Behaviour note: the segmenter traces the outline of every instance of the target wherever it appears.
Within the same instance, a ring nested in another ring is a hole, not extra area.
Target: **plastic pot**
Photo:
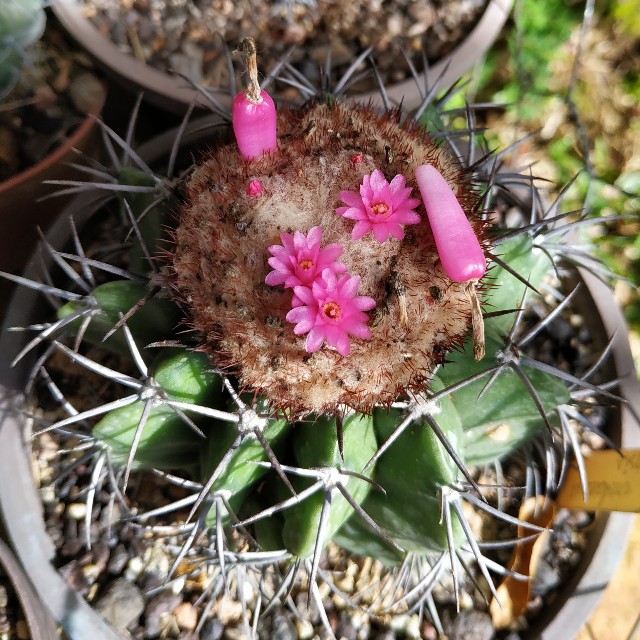
[[[207,104],[188,83],[180,77],[155,69],[124,53],[113,43],[99,32],[83,14],[78,0],[51,0],[51,7],[59,20],[77,42],[85,48],[114,79],[136,93],[143,91],[146,100],[166,110],[182,113],[193,100],[202,105]],[[470,33],[452,52],[435,63],[426,73],[430,87],[442,73],[441,87],[450,86],[479,61],[497,38],[511,11],[513,0],[489,0],[486,10]],[[390,98],[397,103],[402,102],[407,109],[416,108],[422,100],[412,78],[400,83],[386,87]],[[363,101],[372,100],[375,104],[381,100],[377,92],[357,96]],[[231,98],[222,94],[216,96],[224,106],[230,107]]]

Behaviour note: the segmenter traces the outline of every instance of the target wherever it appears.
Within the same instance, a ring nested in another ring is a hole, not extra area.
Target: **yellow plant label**
[[[611,450],[596,451],[584,458],[588,492],[585,501],[577,468],[573,467],[568,471],[566,479],[556,500],[558,506],[570,509],[582,509],[592,511],[607,511],[640,512],[640,450],[622,450],[618,452]]]

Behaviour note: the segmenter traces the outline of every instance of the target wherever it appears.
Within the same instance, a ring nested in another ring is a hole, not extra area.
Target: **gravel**
[[[410,66],[398,50],[403,49],[420,70],[423,66],[423,52],[432,64],[451,51],[477,22],[487,6],[487,0],[396,0],[390,3],[379,0],[319,0],[315,1],[205,0],[80,0],[84,13],[103,35],[108,37],[125,52],[158,69],[183,73],[193,80],[211,86],[228,86],[228,53],[236,48],[241,37],[252,36],[257,42],[260,70],[266,74],[290,51],[288,61],[301,73],[314,82],[320,79],[319,72],[330,52],[333,67],[332,86],[363,50],[373,45],[379,71],[386,84],[400,81],[410,76]],[[371,76],[359,89],[376,90],[376,81]]]

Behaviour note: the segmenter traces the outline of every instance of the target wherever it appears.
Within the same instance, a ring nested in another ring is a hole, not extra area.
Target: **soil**
[[[330,86],[334,84],[363,50],[373,45],[377,67],[385,84],[396,83],[410,76],[410,66],[399,50],[403,50],[419,70],[423,68],[423,54],[432,64],[451,52],[478,21],[488,4],[488,0],[397,0],[391,3],[380,0],[274,0],[267,2],[256,0],[196,0],[190,3],[179,0],[79,0],[85,14],[101,32],[125,51],[141,61],[161,70],[179,72],[196,82],[215,87],[228,87],[228,53],[236,48],[243,37],[251,36],[256,40],[260,70],[266,75],[293,46],[289,62],[313,84],[320,82],[320,72],[330,52],[332,67]],[[376,81],[371,76],[357,88],[363,91],[377,89]]]
[[[31,637],[27,623],[18,598],[11,583],[0,565],[0,638],[15,638],[18,640],[29,640]]]
[[[0,182],[9,178],[35,164],[62,144],[84,119],[87,113],[95,113],[96,107],[104,102],[105,89],[95,73],[91,63],[85,54],[73,48],[61,29],[49,23],[42,40],[28,50],[29,63],[25,66],[22,77],[12,91],[0,104]]]

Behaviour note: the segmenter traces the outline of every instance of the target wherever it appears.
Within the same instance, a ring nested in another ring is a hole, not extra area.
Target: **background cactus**
[[[0,5],[0,99],[4,98],[10,91],[18,80],[24,66],[28,65],[27,49],[41,37],[44,32],[46,20],[46,15],[41,0],[4,0]]]
[[[134,166],[99,173],[100,182],[65,184],[70,191],[92,188],[119,194],[123,218],[134,232],[126,258],[120,251],[115,264],[87,257],[77,241],[75,255],[47,248],[72,283],[68,289],[25,282],[65,301],[56,315],[19,355],[48,340],[47,355],[60,353],[90,372],[133,391],[80,411],[63,404],[68,416],[41,430],[66,431],[93,420],[87,438],[94,471],[88,495],[88,519],[96,489],[106,483],[123,504],[131,469],[172,472],[166,479],[194,489],[192,493],[159,511],[190,509],[173,569],[198,549],[224,582],[227,568],[289,565],[279,583],[283,594],[304,565],[312,598],[321,603],[317,585],[321,553],[331,539],[355,553],[368,554],[394,566],[408,556],[427,560],[397,588],[396,607],[425,606],[440,626],[430,591],[450,567],[455,593],[470,550],[492,590],[490,570],[501,570],[483,555],[462,505],[464,500],[510,523],[517,519],[485,501],[470,466],[496,464],[517,449],[528,464],[542,451],[547,493],[558,486],[553,447],[567,443],[580,456],[569,417],[577,413],[571,394],[612,397],[611,392],[590,382],[591,369],[582,378],[526,355],[527,346],[573,299],[558,289],[559,306],[535,322],[523,320],[551,274],[562,275],[563,239],[572,223],[558,212],[559,201],[544,210],[530,177],[509,173],[499,176],[496,156],[480,154],[471,130],[461,130],[469,147],[462,153],[446,121],[461,113],[446,114],[426,96],[420,126],[394,110],[382,115],[325,97],[299,110],[280,112],[280,147],[274,154],[246,163],[232,142],[219,145],[184,179],[158,176],[116,134],[104,128]],[[356,192],[365,176],[382,169],[388,182],[401,174],[417,196],[414,168],[427,163],[435,166],[450,184],[484,246],[490,267],[480,286],[484,311],[485,358],[474,356],[468,283],[452,283],[443,271],[421,205],[414,205],[422,221],[403,228],[404,238],[355,238],[348,222],[335,212],[344,191]],[[347,355],[328,341],[315,351],[287,322],[291,293],[267,284],[269,251],[281,235],[322,226],[324,243],[341,244],[346,271],[361,275],[359,294],[375,300],[377,311],[369,316],[370,336],[351,336]],[[525,185],[532,195],[532,217],[512,229],[492,217],[493,199],[500,189]],[[49,378],[46,357],[38,361],[39,376],[56,398],[63,397],[56,382]],[[93,356],[96,345],[119,355],[120,370]],[[157,513],[129,514],[144,523]],[[209,543],[196,542],[204,530],[211,534]]]

